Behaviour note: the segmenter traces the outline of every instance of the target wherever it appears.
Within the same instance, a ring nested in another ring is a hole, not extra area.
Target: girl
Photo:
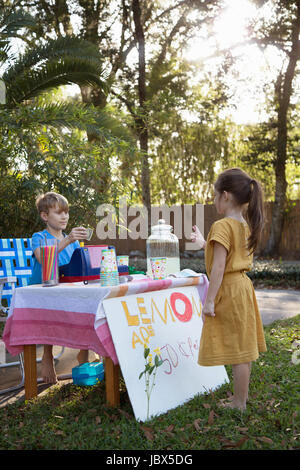
[[[215,222],[212,226],[206,242],[196,226],[192,227],[194,231],[191,235],[191,240],[198,243],[201,248],[205,248],[206,269],[210,282],[205,304],[203,308],[204,322],[200,343],[198,363],[203,366],[208,366],[232,364],[234,393],[231,401],[222,405],[242,410],[246,408],[251,367],[251,362],[257,359],[260,352],[266,351],[266,347],[262,323],[252,283],[244,271],[248,271],[252,268],[253,253],[258,245],[263,226],[263,201],[262,192],[259,182],[251,177],[239,168],[231,168],[220,174],[215,184],[215,196],[214,203],[219,214],[226,217]]]

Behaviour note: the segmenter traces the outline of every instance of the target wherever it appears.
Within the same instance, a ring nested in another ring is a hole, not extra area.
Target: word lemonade
[[[164,295],[159,303],[151,296],[146,298],[142,296],[136,298],[136,309],[131,305],[130,309],[127,301],[122,300],[121,303],[129,327],[135,327],[132,333],[131,345],[134,350],[137,344],[143,345],[150,337],[155,336],[155,330],[153,325],[157,322],[168,327],[173,323],[178,322],[189,322],[193,315],[201,316],[202,308],[201,299],[197,296],[196,300],[192,294],[190,299],[184,293],[175,291],[166,290]]]

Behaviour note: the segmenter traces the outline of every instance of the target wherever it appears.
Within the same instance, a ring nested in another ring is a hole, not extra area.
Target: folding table
[[[201,289],[202,304],[205,299],[208,286],[208,281],[205,275],[199,274],[199,277],[185,278],[169,278],[162,280],[151,280],[147,278],[133,281],[117,286],[103,287],[97,282],[86,284],[82,282],[61,284],[51,287],[44,287],[40,285],[21,287],[14,292],[3,336],[7,350],[14,356],[24,351],[25,387],[25,398],[30,399],[37,396],[36,344],[49,344],[65,346],[70,348],[91,350],[105,358],[105,371],[106,397],[107,403],[113,406],[119,406],[119,362],[108,325],[103,305],[103,300],[114,297],[119,297],[146,292],[193,285]]]

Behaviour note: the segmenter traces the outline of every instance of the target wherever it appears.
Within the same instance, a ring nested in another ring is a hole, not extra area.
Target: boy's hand
[[[205,315],[214,317],[215,316],[214,309],[214,302],[206,301],[202,311],[202,313]]]
[[[194,231],[195,232],[192,232],[190,237],[192,242],[194,242],[198,244],[201,250],[201,248],[203,248],[206,243],[206,242],[198,227],[196,225],[192,227]]]
[[[68,238],[70,241],[72,243],[78,240],[82,239],[86,239],[88,234],[86,229],[83,227],[76,227],[72,229],[68,236]]]

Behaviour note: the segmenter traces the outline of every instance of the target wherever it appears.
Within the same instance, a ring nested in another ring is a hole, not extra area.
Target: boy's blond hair
[[[47,192],[47,193],[40,195],[36,200],[36,205],[39,215],[42,211],[48,214],[50,208],[54,208],[57,204],[61,212],[62,211],[69,212],[69,207],[68,200],[63,196],[57,193],[53,192]]]

